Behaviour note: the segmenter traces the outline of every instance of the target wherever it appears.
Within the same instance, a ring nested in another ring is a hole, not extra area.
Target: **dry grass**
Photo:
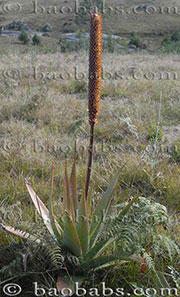
[[[1,168],[3,168],[1,180],[1,199],[8,198],[11,205],[15,200],[28,199],[23,183],[23,177],[28,177],[39,187],[43,186],[41,190],[46,199],[47,195],[46,191],[49,178],[52,158],[56,160],[57,174],[62,172],[64,157],[72,158],[75,138],[78,142],[80,162],[83,169],[86,165],[88,133],[87,92],[83,85],[82,89],[73,75],[74,67],[78,68],[78,73],[83,72],[86,76],[83,83],[87,83],[88,56],[84,52],[79,56],[72,54],[57,54],[44,55],[34,54],[32,59],[32,55],[28,54],[21,56],[3,56],[0,60],[0,69],[21,69],[22,77],[14,80],[6,78],[1,81],[0,133],[1,137]],[[132,71],[146,73],[153,72],[157,74],[163,71],[180,72],[178,56],[155,56],[139,54],[118,56],[111,54],[105,54],[103,64],[107,66],[104,71],[112,73],[119,72],[130,73],[129,79],[119,78],[110,80],[104,79],[99,123],[95,129],[96,139],[96,150],[94,166],[94,173],[97,177],[93,187],[98,191],[105,188],[106,182],[116,167],[120,167],[127,160],[126,168],[122,175],[122,192],[117,199],[126,199],[127,195],[138,192],[142,192],[146,195],[153,195],[159,200],[163,200],[168,205],[179,207],[178,199],[179,191],[173,191],[174,187],[178,182],[177,165],[171,162],[171,155],[161,151],[156,156],[158,162],[156,171],[162,173],[166,186],[166,191],[161,179],[157,178],[152,186],[145,169],[151,175],[151,161],[153,142],[148,136],[157,124],[160,96],[162,96],[161,124],[162,138],[158,144],[171,147],[176,139],[166,136],[171,127],[175,128],[179,118],[180,104],[179,99],[180,89],[178,80],[161,80],[133,79]],[[52,77],[52,73],[70,73],[73,77],[69,80],[55,79],[46,79],[42,80],[31,77],[32,65],[36,65],[37,69]],[[105,145],[104,153],[101,148],[103,140]],[[103,164],[102,169],[98,166],[100,160]],[[62,185],[58,182],[56,187],[61,189]],[[169,172],[173,172],[172,176]]]
[[[66,157],[71,162],[74,152],[74,145],[76,140],[79,159],[78,164],[78,191],[80,196],[82,182],[85,178],[87,161],[89,136],[87,80],[88,54],[82,51],[80,55],[72,54],[43,54],[33,53],[0,56],[0,69],[5,69],[13,73],[12,69],[20,70],[22,75],[18,78],[2,78],[0,84],[0,156],[1,160],[0,181],[0,214],[1,222],[25,230],[34,231],[41,222],[31,202],[24,183],[24,178],[28,179],[39,196],[47,204],[49,197],[52,160],[55,160],[54,193],[54,209],[58,218],[62,211],[63,180],[64,174],[64,161]],[[129,200],[132,196],[141,195],[164,204],[172,218],[177,217],[180,210],[179,169],[178,157],[173,157],[171,150],[167,151],[166,148],[178,143],[179,137],[180,92],[179,81],[175,80],[141,79],[134,79],[133,75],[139,73],[157,73],[170,71],[180,74],[179,56],[173,55],[150,55],[140,54],[124,55],[104,54],[103,62],[105,66],[104,73],[118,73],[115,79],[104,79],[100,108],[99,121],[95,128],[95,153],[89,194],[95,202],[107,187],[112,176],[125,164],[120,176],[118,186],[113,199],[114,205]],[[160,132],[155,158],[152,154],[160,104],[160,98],[162,98]],[[7,245],[13,242],[19,242],[17,238],[0,230],[0,246]],[[174,226],[172,222],[169,228],[175,228],[175,231],[168,229],[169,236],[179,241],[180,235],[178,223]],[[34,79],[32,72],[33,65],[37,67],[38,72],[44,72],[45,79]],[[59,74],[68,73],[72,76],[69,80],[52,79]],[[75,79],[74,72],[76,66],[79,74],[84,72],[84,81]],[[120,279],[115,271],[114,282]],[[133,275],[139,274],[132,267]],[[166,231],[160,230],[161,235]],[[133,278],[128,272],[128,277]],[[123,73],[124,77],[120,78]]]

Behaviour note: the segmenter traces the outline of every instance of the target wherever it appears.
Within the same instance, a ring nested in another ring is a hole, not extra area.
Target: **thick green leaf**
[[[141,257],[137,255],[132,255],[124,254],[120,256],[119,255],[103,256],[95,258],[96,259],[91,259],[85,262],[81,265],[81,268],[88,271],[92,269],[96,269],[95,270],[102,268],[104,265],[109,266],[113,265],[119,262],[130,261],[135,261],[142,264],[143,262],[144,264],[144,259]]]
[[[63,201],[64,201],[63,203],[65,208],[63,209],[66,210],[71,214],[71,215],[74,220],[75,218],[75,211],[73,203],[71,190],[70,181],[68,174],[67,164],[67,160],[65,160],[65,171],[64,188],[64,192]]]
[[[81,243],[83,255],[84,255],[87,253],[89,246],[89,226],[88,215],[87,206],[87,202],[85,198],[85,188],[83,187],[82,191],[82,195],[81,200],[76,219],[76,226],[79,237]]]
[[[62,235],[63,231],[59,225],[57,223],[54,216],[53,209],[53,205],[52,207],[53,201],[53,187],[54,171],[54,163],[52,163],[52,170],[51,183],[51,187],[49,203],[49,213],[51,225],[56,239],[60,244],[62,240]]]
[[[66,212],[64,228],[64,233],[63,244],[76,256],[82,256],[82,249],[80,240],[76,229],[75,224],[70,213]]]
[[[75,213],[78,208],[78,200],[77,185],[77,175],[76,162],[76,158],[75,156],[74,161],[71,174],[70,181],[71,190],[73,203],[74,209],[75,211]]]
[[[88,252],[86,256],[86,259],[93,259],[93,258],[98,256],[111,244],[118,238],[115,237],[113,237],[108,240],[101,241],[95,244]]]
[[[109,208],[112,196],[118,181],[119,174],[113,178],[113,179],[107,190],[104,194],[101,200],[98,204],[93,214],[92,219],[90,231],[90,239],[91,237],[90,244],[91,248],[95,243],[97,239],[106,218]],[[97,219],[98,217],[98,221]]]

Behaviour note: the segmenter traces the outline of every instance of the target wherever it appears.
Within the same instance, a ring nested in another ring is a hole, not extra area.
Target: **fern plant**
[[[114,249],[118,254],[118,250],[123,248],[125,252],[141,254],[145,261],[149,272],[157,287],[162,289],[165,284],[168,289],[169,285],[163,273],[161,272],[168,263],[174,264],[174,259],[178,259],[180,252],[180,247],[171,237],[168,231],[170,227],[167,210],[165,206],[144,197],[140,197],[133,205],[130,212],[127,213],[124,217],[119,219],[118,215],[127,204],[127,202],[114,206],[118,209],[116,215],[109,225],[105,228],[106,232],[113,226],[113,229],[120,233],[119,240],[115,244]],[[144,272],[144,265],[141,265],[141,271]]]

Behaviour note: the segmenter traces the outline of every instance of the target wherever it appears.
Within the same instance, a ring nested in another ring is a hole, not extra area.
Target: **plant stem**
[[[85,199],[87,200],[89,186],[91,173],[92,164],[93,154],[93,149],[94,133],[94,124],[96,123],[92,122],[90,126],[91,127],[90,130],[90,138],[89,151],[88,149],[89,155],[88,163],[87,172],[86,182],[85,189]]]

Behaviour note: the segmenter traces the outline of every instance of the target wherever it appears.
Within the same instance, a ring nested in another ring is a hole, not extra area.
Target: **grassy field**
[[[71,164],[74,153],[75,141],[77,146],[79,175],[78,174],[79,190],[86,171],[87,153],[89,130],[87,107],[87,73],[88,57],[86,52],[79,54],[26,54],[19,56],[3,56],[0,61],[1,69],[11,69],[11,74],[15,75],[14,79],[8,77],[1,79],[1,111],[0,115],[1,155],[1,167],[0,180],[1,194],[0,215],[2,223],[12,225],[26,230],[32,222],[31,228],[36,228],[37,218],[25,187],[24,178],[28,179],[44,202],[48,202],[52,159],[55,163],[54,201],[57,217],[61,209],[61,203],[63,192],[64,161],[66,156]],[[117,189],[114,198],[114,205],[126,202],[130,198],[140,194],[154,202],[161,203],[167,207],[170,220],[168,236],[178,242],[180,237],[179,225],[175,220],[180,210],[179,170],[180,151],[179,126],[180,105],[179,96],[180,92],[179,81],[179,55],[158,56],[154,55],[145,55],[140,53],[129,55],[105,54],[103,58],[104,72],[101,106],[99,121],[95,128],[95,152],[90,193],[96,200],[106,188],[112,176],[125,164],[121,172]],[[16,241],[15,237],[0,231],[1,245]],[[80,73],[83,74],[84,80],[80,79]],[[175,266],[178,270],[178,259]],[[161,230],[160,234],[168,233]],[[149,247],[146,251],[151,253]],[[77,71],[75,77],[75,67]]]
[[[122,188],[121,199],[128,199],[125,195],[140,192],[151,194],[158,192],[158,201],[164,201],[176,209],[180,207],[178,189],[174,193],[174,183],[178,175],[178,168],[172,157],[178,160],[179,148],[178,144],[179,136],[179,111],[180,107],[179,96],[179,59],[177,55],[161,56],[145,55],[141,54],[123,55],[105,54],[103,58],[104,74],[102,93],[101,111],[96,129],[97,154],[94,165],[94,174],[100,177],[102,169],[95,167],[102,158],[104,166],[114,166],[110,163],[120,166],[127,160],[126,173],[122,173],[122,179],[127,186]],[[1,139],[2,143],[1,152],[5,167],[8,173],[10,164],[14,160],[20,167],[13,165],[16,172],[12,176],[15,181],[24,187],[20,176],[25,177],[31,175],[31,170],[37,170],[37,182],[42,182],[41,178],[43,173],[41,163],[45,168],[46,174],[49,178],[51,160],[55,157],[57,168],[62,167],[65,154],[69,159],[73,154],[74,143],[76,139],[81,151],[87,144],[88,137],[87,90],[87,71],[88,59],[87,54],[82,52],[81,57],[74,54],[45,54],[33,55],[25,54],[21,57],[14,56],[1,58],[1,69],[10,69],[8,74],[15,75],[14,79],[6,77],[1,80],[1,114],[0,119]],[[160,177],[154,180],[154,186],[152,186],[147,173],[151,174],[151,169],[152,154],[156,131],[159,119],[159,111],[160,115],[159,137],[157,143],[157,149],[155,157],[156,165],[155,171]],[[2,188],[12,185],[11,174],[7,180],[5,171],[1,171],[4,177],[1,178]],[[173,181],[169,188],[161,193],[160,189],[171,177]],[[99,185],[98,179],[96,187],[104,188],[105,176]],[[83,164],[88,154],[84,152],[80,159]],[[141,184],[140,178],[144,178],[148,185]],[[13,203],[17,187],[9,202]],[[176,158],[173,147],[177,143]],[[127,176],[128,169],[133,179]],[[7,190],[4,190],[4,199],[7,195]],[[173,176],[168,175],[173,168]],[[22,193],[17,190],[18,194],[20,199]],[[107,170],[108,177],[111,171]]]
[[[176,54],[164,54],[158,50],[162,40],[167,33],[179,28],[179,16],[165,15],[126,15],[105,18],[103,31],[122,35],[124,44],[129,42],[129,32],[137,32],[143,38],[147,40],[152,51],[138,50],[132,53],[103,53],[103,81],[100,106],[99,122],[95,127],[95,148],[90,193],[94,204],[106,189],[112,177],[120,170],[118,185],[113,197],[112,213],[116,213],[117,209],[139,194],[146,198],[142,202],[143,215],[138,204],[133,210],[141,227],[146,226],[146,216],[154,216],[157,225],[149,227],[145,236],[128,248],[135,248],[147,257],[148,270],[143,274],[138,265],[133,263],[116,266],[108,271],[104,270],[99,274],[93,273],[87,286],[98,284],[100,279],[112,288],[117,284],[125,288],[152,287],[157,285],[153,279],[154,267],[165,274],[171,286],[179,288],[179,274],[172,279],[168,265],[179,271],[180,265],[180,230],[179,226],[180,198],[179,178],[180,172],[180,57]],[[61,53],[58,43],[60,33],[82,29],[89,30],[87,25],[78,26],[73,23],[75,15],[71,16],[71,24],[62,27],[68,16],[60,15],[56,16],[46,15],[42,18],[30,13],[30,2],[24,1],[22,11],[16,16],[9,14],[3,14],[1,25],[6,25],[15,20],[23,20],[34,30],[38,30],[48,22],[54,27],[50,37],[43,37],[41,46],[25,45],[21,43],[14,37],[0,37],[0,100],[0,156],[1,160],[0,181],[0,223],[13,226],[20,229],[41,233],[42,223],[38,217],[25,186],[24,179],[28,180],[46,205],[48,202],[50,185],[52,160],[55,165],[54,188],[54,209],[58,219],[62,213],[62,205],[65,157],[72,164],[75,145],[78,153],[78,194],[81,195],[81,186],[86,174],[89,137],[88,108],[88,52],[82,50],[72,53]],[[22,240],[0,229],[0,253],[4,254],[4,247],[12,243],[23,244]],[[9,256],[0,258],[0,279],[6,276]],[[159,6],[178,6],[178,1],[155,1],[146,1],[147,4]],[[140,5],[140,1],[121,1],[121,5],[127,6]],[[54,1],[51,5],[64,6],[64,2]],[[17,272],[15,265],[9,276]],[[118,250],[119,246],[112,246],[112,250]],[[24,255],[24,250],[16,255]],[[163,220],[166,214],[168,220]],[[39,1],[39,5],[46,5]]]

